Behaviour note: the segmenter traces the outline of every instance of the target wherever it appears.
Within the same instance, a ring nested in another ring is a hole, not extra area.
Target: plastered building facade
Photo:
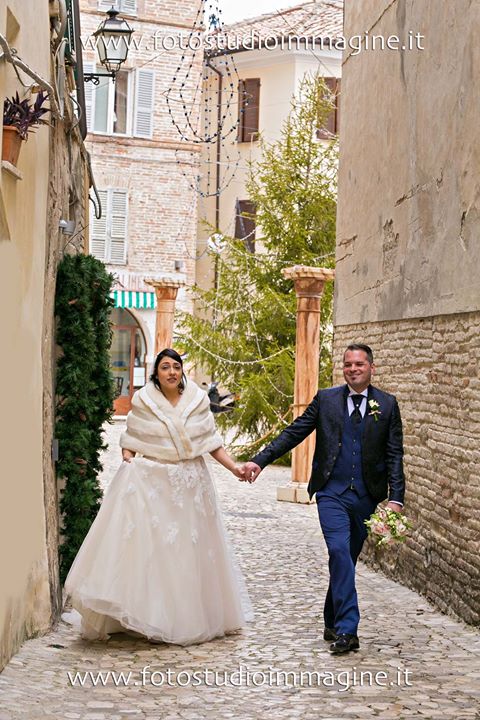
[[[204,145],[201,161],[202,190],[207,196],[200,201],[199,214],[197,282],[202,288],[212,287],[215,282],[215,273],[211,255],[206,254],[209,236],[215,231],[234,237],[242,204],[249,200],[246,188],[250,162],[259,159],[261,154],[258,139],[260,133],[267,144],[280,139],[282,126],[290,111],[292,98],[298,95],[304,77],[318,74],[323,77],[340,81],[342,50],[334,47],[334,40],[342,33],[343,3],[336,0],[320,0],[301,4],[290,9],[266,14],[227,26],[223,32],[233,48],[237,43],[239,48],[226,57],[221,54],[210,62],[223,76],[221,92],[222,104],[219,118],[226,114],[220,134],[226,136],[215,151]],[[242,103],[242,83],[255,83],[255,97],[250,96],[247,88],[248,103],[240,122],[250,124],[250,105],[257,108],[254,133],[229,130],[239,122],[239,107]],[[213,98],[218,89],[218,80],[210,78],[211,87],[204,87],[204,97]],[[233,82],[233,97],[227,109],[230,93],[230,82]],[[331,47],[323,40],[332,40]],[[215,196],[215,184],[220,190]],[[259,228],[257,240],[262,236]],[[256,42],[252,48],[252,36]],[[214,153],[218,151],[218,163]]]
[[[47,118],[51,127],[41,126],[22,145],[16,168],[2,160],[0,183],[0,301],[2,324],[2,349],[0,366],[3,379],[2,472],[0,512],[0,551],[2,556],[0,591],[0,669],[25,639],[48,631],[59,617],[61,594],[58,575],[58,548],[59,526],[57,490],[52,452],[53,447],[55,350],[54,341],[54,308],[55,280],[58,263],[65,252],[82,252],[85,245],[86,212],[89,177],[81,133],[70,95],[75,89],[73,74],[67,70],[63,81],[58,82],[59,56],[52,56],[51,41],[57,48],[62,17],[58,3],[44,0],[36,4],[35,15],[23,0],[9,0],[0,7],[0,33],[7,49],[16,49],[15,57],[23,61],[40,78],[52,86],[56,82],[57,98],[64,101]],[[19,93],[21,99],[38,90],[38,81],[19,69],[20,80],[5,53],[0,61],[0,91],[2,99]],[[65,235],[59,226],[60,220],[74,221],[75,237]]]

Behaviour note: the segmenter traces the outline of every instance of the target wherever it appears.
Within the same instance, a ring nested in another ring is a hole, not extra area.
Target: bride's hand
[[[135,453],[127,449],[122,449],[122,460],[126,462],[130,462],[135,456]]]
[[[236,465],[231,469],[231,471],[239,480],[244,481],[246,480],[244,466]]]

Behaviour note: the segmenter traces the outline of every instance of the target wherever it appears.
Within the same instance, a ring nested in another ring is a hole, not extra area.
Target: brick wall
[[[199,145],[183,141],[171,120],[165,97],[184,53],[180,48],[167,51],[155,46],[155,34],[187,34],[197,15],[198,0],[185,0],[173,3],[168,0],[137,0],[137,15],[126,18],[134,30],[134,37],[139,46],[131,45],[125,69],[147,68],[155,71],[153,138],[149,139],[89,133],[86,145],[91,154],[94,177],[98,188],[114,187],[128,190],[128,237],[126,265],[108,265],[110,271],[142,273],[146,276],[165,275],[184,279],[189,287],[195,282],[195,259],[197,216],[197,194],[193,187],[199,168]],[[189,76],[181,92],[186,105],[193,113],[191,121],[194,126],[202,94],[197,89],[201,79],[201,51],[194,57],[188,52],[182,66],[192,64]],[[105,13],[98,12],[98,0],[81,0],[82,37],[84,41],[95,31]],[[177,89],[171,103],[172,112],[178,123],[186,127],[183,106]],[[189,295],[181,291],[177,304],[182,309],[193,309]],[[87,49],[84,54],[85,62],[93,62],[96,53]],[[183,264],[181,272],[175,270],[175,260],[180,260]]]
[[[403,421],[407,491],[405,509],[415,527],[406,545],[379,551],[369,541],[363,554],[368,562],[424,595],[444,612],[452,613],[473,624],[480,624],[480,368],[480,313],[476,312],[407,320],[336,326],[334,341],[334,384],[343,382],[341,363],[344,348],[351,342],[365,342],[373,348],[377,369],[374,384],[398,397]]]

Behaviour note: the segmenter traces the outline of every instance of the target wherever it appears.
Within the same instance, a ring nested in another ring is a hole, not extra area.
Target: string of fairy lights
[[[228,228],[222,234],[217,227],[205,242],[205,248],[193,258],[189,251],[183,230],[191,223],[194,210],[208,199],[221,196],[235,178],[240,166],[241,156],[236,137],[250,98],[241,82],[231,51],[215,41],[206,49],[202,43],[197,43],[194,39],[208,33],[210,37],[223,32],[222,12],[218,0],[201,0],[192,26],[186,35],[181,56],[169,85],[164,94],[169,117],[179,137],[179,146],[175,151],[175,160],[187,185],[195,194],[197,199],[178,234],[178,241],[183,241],[187,256],[196,261],[212,250],[219,256],[227,246],[230,252],[239,253],[234,243],[228,239],[238,212],[236,208]],[[293,348],[283,348],[263,358],[257,334],[252,299],[248,294],[247,312],[251,333],[256,340],[257,360],[238,360],[221,356],[189,335],[189,340],[218,363],[228,365],[257,366],[269,385],[279,394],[291,401],[293,396],[284,392],[269,377],[266,366],[273,359],[292,352]],[[269,263],[268,254],[250,254],[244,260],[248,269],[248,263]],[[294,320],[296,315],[272,292],[272,300],[277,300],[286,314]],[[274,407],[264,398],[280,422],[284,422]],[[225,259],[221,258],[218,267],[219,280]],[[217,298],[214,299],[213,317],[217,314]],[[255,234],[254,230],[242,239],[246,241]],[[332,256],[328,254],[317,260]],[[235,303],[235,312],[239,309]]]
[[[222,33],[224,27],[218,0],[201,0],[192,26],[182,44],[184,48],[170,84],[164,94],[169,117],[179,136],[181,147],[175,151],[177,163],[190,188],[198,195],[205,198],[219,196],[226,190],[236,175],[241,159],[240,152],[234,140],[249,98],[245,90],[241,90],[240,107],[237,94],[240,86],[240,78],[231,52],[227,49],[220,49],[215,42],[215,33]],[[197,39],[203,36],[206,28],[214,42],[206,50]],[[198,158],[198,145],[202,150],[202,158]],[[201,94],[200,112],[196,101]]]
[[[204,49],[202,43],[194,42],[197,38],[202,37],[206,27],[217,32],[222,31],[221,11],[217,0],[201,0],[194,22],[183,45],[188,48],[182,51],[181,57],[165,95],[168,113],[182,140],[191,143],[214,143],[218,138],[224,140],[239,127],[240,116],[232,124],[226,121],[232,107],[236,102],[237,89],[240,78],[232,56],[227,49],[223,50],[215,48],[214,42],[211,49]],[[196,110],[190,94],[191,82],[194,72],[204,88],[203,107],[204,122],[200,128],[195,120]],[[220,104],[213,105],[208,90],[214,77],[222,73],[222,89],[225,96]],[[223,72],[217,68],[223,64]],[[187,97],[183,96],[187,89],[189,91]],[[211,114],[215,111],[215,123]],[[208,15],[208,23],[204,21]],[[215,60],[215,66],[210,63]],[[201,66],[202,72],[197,71]]]

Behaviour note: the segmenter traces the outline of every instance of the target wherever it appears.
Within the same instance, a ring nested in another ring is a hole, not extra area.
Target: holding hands
[[[221,447],[210,453],[213,458],[236,476],[241,481],[253,483],[263,468],[250,461],[242,465],[236,464],[234,460],[226,452],[223,447]]]
[[[247,482],[251,483],[255,482],[256,479],[262,470],[260,466],[253,462],[249,461],[243,465],[244,478]]]
[[[236,465],[230,469],[233,474],[241,481],[245,481],[251,483],[253,483],[261,471],[261,468],[256,464],[252,462],[248,462],[241,465]]]

